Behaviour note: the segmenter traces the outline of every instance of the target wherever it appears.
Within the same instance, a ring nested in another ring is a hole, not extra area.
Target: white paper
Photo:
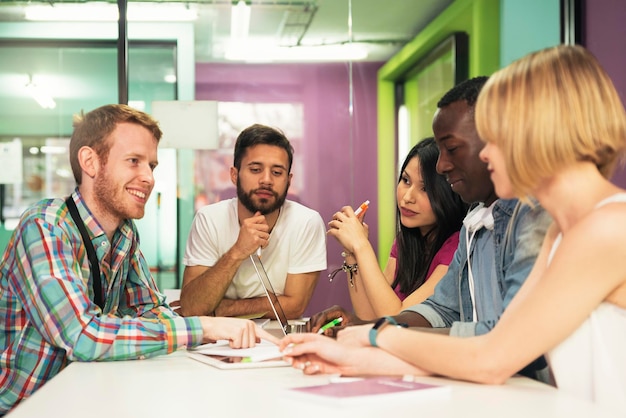
[[[219,341],[215,343],[202,345],[195,348],[189,351],[204,354],[225,356],[246,357],[252,362],[256,362],[276,358],[281,358],[282,354],[277,345],[265,340],[261,340],[261,342],[257,344],[252,348],[244,348],[236,349],[229,346],[228,341]]]

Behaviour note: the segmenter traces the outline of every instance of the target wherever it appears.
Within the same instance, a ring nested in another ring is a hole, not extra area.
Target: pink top
[[[451,262],[454,254],[458,246],[459,240],[459,231],[456,231],[445,241],[439,250],[435,255],[430,265],[426,275],[426,281],[428,279],[436,267],[440,265],[444,265],[448,266]],[[394,239],[390,253],[390,257],[397,259],[397,243]],[[405,299],[408,296],[401,292],[398,285],[394,290],[394,291],[401,301]],[[397,273],[397,263],[396,265],[396,271],[394,275],[394,280]]]

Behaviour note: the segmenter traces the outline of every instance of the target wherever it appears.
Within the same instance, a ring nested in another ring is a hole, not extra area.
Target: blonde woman
[[[487,143],[480,156],[488,163],[497,194],[503,198],[519,197],[527,201],[537,200],[551,215],[554,220],[530,276],[492,331],[482,336],[463,339],[403,329],[380,321],[376,329],[370,326],[351,327],[339,333],[338,341],[314,335],[293,335],[281,341],[288,359],[306,373],[385,374],[417,373],[436,374],[483,383],[501,383],[534,358],[547,353],[557,387],[580,398],[626,412],[626,232],[626,191],[608,181],[626,145],[626,117],[622,103],[610,79],[593,56],[581,46],[558,46],[531,54],[496,73],[483,88],[476,107],[476,120],[479,133]]]

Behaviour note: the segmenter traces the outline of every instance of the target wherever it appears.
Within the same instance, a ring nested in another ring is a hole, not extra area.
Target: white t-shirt
[[[262,252],[261,258],[276,293],[280,295],[284,293],[287,274],[298,274],[325,270],[327,266],[326,251],[326,232],[324,223],[319,213],[298,203],[286,200],[282,207],[276,223],[271,233],[268,245]],[[213,266],[236,242],[240,229],[237,208],[237,199],[233,198],[203,207],[196,213],[187,241],[183,264],[187,266]],[[225,295],[229,299],[244,299],[265,296],[264,290],[257,277],[251,261],[247,259],[242,263]]]

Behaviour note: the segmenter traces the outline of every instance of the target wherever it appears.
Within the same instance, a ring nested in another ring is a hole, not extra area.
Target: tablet
[[[261,361],[247,362],[242,361],[244,357],[232,356],[225,356],[204,354],[188,351],[187,353],[190,358],[210,365],[220,369],[245,369],[256,368],[279,367],[289,366],[289,364],[281,358],[271,359]]]
[[[278,346],[268,341],[263,340],[253,348],[237,349],[231,348],[227,341],[219,341],[215,343],[202,345],[187,351],[187,353],[192,359],[197,360],[221,369],[250,368],[275,367],[288,366],[289,364],[282,359],[282,355],[279,350]]]

